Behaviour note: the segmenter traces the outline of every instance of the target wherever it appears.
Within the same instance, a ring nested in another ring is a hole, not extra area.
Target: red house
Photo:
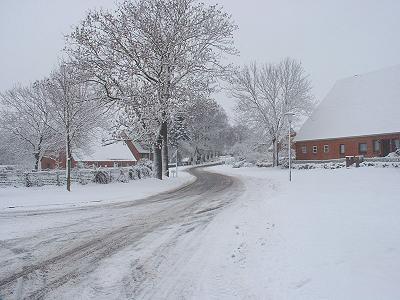
[[[369,73],[339,80],[311,116],[304,124],[295,139],[296,159],[301,160],[325,160],[342,158],[346,156],[353,156],[362,155],[366,157],[384,157],[400,148],[400,65]]]
[[[72,153],[72,167],[125,167],[135,165],[140,159],[151,159],[151,151],[142,146],[140,143],[129,140],[123,141],[108,140],[104,138],[104,133],[102,134],[97,134],[98,137],[94,138],[95,142],[90,146],[90,150],[85,151],[78,149]],[[66,163],[65,152],[63,153],[49,153],[42,158],[41,165],[42,170],[47,169],[65,169]]]

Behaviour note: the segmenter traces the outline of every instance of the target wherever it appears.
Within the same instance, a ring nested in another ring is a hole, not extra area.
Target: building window
[[[114,162],[114,168],[118,168],[119,165],[118,162]]]
[[[324,153],[328,153],[329,151],[329,145],[324,145]]]
[[[363,154],[367,153],[367,143],[359,143],[359,154]]]
[[[381,144],[379,140],[374,140],[373,143],[373,151],[376,152],[380,152],[381,146]]]
[[[313,153],[316,154],[318,150],[317,146],[313,146]]]
[[[340,144],[339,151],[340,154],[345,154],[345,145],[344,144]]]
[[[305,154],[307,153],[307,146],[302,146],[301,149],[302,153]]]

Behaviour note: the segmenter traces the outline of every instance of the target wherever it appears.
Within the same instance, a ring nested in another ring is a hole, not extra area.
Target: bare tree
[[[264,128],[266,141],[271,140],[273,148],[273,165],[275,166],[279,164],[278,149],[278,144],[286,131],[288,123],[284,115],[288,112],[294,112],[297,120],[310,113],[314,104],[311,92],[311,83],[300,62],[287,58],[277,64],[266,64],[260,67],[254,63],[249,66],[245,66],[236,72],[231,79],[231,94],[237,101],[236,110],[241,120],[247,124],[250,128]]]
[[[237,50],[233,46],[233,33],[236,28],[230,16],[223,12],[219,6],[208,6],[195,0],[140,0],[122,2],[114,13],[103,11],[90,12],[85,19],[68,38],[67,50],[81,68],[89,72],[96,81],[104,87],[110,99],[124,101],[130,93],[129,87],[132,80],[140,80],[152,85],[156,92],[159,109],[157,119],[163,119],[158,132],[156,140],[162,140],[164,174],[168,175],[168,117],[173,103],[177,98],[172,97],[174,89],[179,85],[184,86],[189,77],[201,80],[205,77],[211,80],[223,74],[227,67],[222,61],[224,54],[235,54]],[[154,156],[156,161],[159,154],[156,146]],[[161,164],[154,167],[161,168]]]
[[[26,87],[16,87],[4,93],[0,94],[1,102],[3,106],[0,119],[0,127],[9,134],[10,139],[6,145],[14,148],[13,151],[20,158],[28,153],[33,156],[34,166],[34,170],[39,170],[41,159],[46,150],[52,148],[57,144],[58,138],[57,134],[52,128],[50,124],[50,111],[49,100],[43,88],[43,82],[38,82]]]
[[[54,124],[53,129],[59,133],[63,138],[65,142],[66,170],[67,186],[67,190],[71,191],[71,168],[73,151],[80,147],[84,147],[91,139],[91,135],[96,128],[103,123],[103,111],[98,99],[91,85],[86,81],[78,76],[76,71],[72,66],[62,62],[58,70],[53,71],[50,77],[47,81],[47,90],[51,104],[51,116]]]

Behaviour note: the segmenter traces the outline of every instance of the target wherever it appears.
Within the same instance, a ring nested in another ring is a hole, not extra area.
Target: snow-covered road
[[[198,178],[195,182],[177,190],[137,201],[58,209],[9,212],[0,214],[0,228],[11,225],[20,228],[19,237],[3,239],[0,245],[0,295],[7,299],[14,297],[15,290],[22,290],[23,297],[31,299],[54,298],[98,298],[111,296],[112,299],[132,298],[141,293],[144,287],[149,287],[160,263],[168,249],[183,237],[195,238],[218,212],[240,195],[243,189],[242,184],[232,177],[205,172],[199,168],[189,171]],[[120,276],[115,286],[108,286],[105,281],[116,276]],[[103,272],[101,268],[107,268],[107,260],[112,260],[113,267]],[[101,272],[101,283],[94,278]],[[38,223],[47,225],[37,227]],[[120,259],[122,263],[115,264]],[[130,269],[125,272],[124,267]],[[86,289],[79,289],[80,285]]]

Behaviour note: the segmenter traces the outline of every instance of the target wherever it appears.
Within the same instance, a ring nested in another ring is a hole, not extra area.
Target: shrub
[[[103,171],[96,171],[94,179],[94,182],[100,184],[107,184],[111,181],[107,173]]]

